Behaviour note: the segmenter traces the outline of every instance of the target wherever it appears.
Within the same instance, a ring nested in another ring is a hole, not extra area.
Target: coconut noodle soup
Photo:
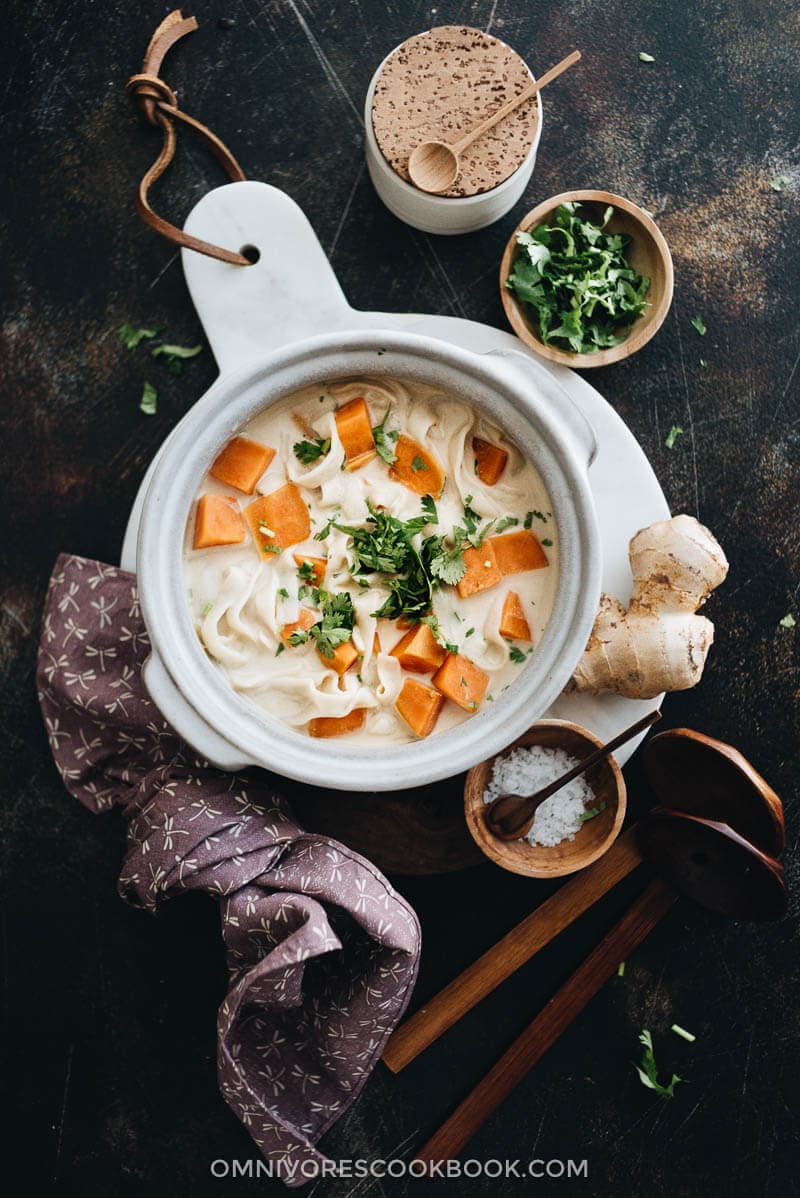
[[[299,390],[263,411],[223,448],[199,487],[186,530],[184,565],[193,623],[206,652],[234,688],[274,718],[313,737],[344,736],[352,743],[402,742],[446,731],[497,699],[515,679],[540,640],[551,613],[558,580],[558,538],[546,490],[535,468],[497,426],[459,398],[418,382],[359,379]]]

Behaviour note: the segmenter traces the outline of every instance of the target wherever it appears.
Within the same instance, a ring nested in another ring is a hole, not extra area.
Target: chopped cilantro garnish
[[[276,648],[275,657],[279,656],[285,649],[285,644],[281,641]]]
[[[325,455],[329,452],[331,446],[331,442],[330,438],[319,438],[312,440],[303,440],[298,442],[293,445],[293,450],[295,455],[302,464],[309,464],[314,461]]]
[[[423,513],[428,517],[428,522],[432,524],[438,524],[438,511],[434,500],[431,495],[424,495],[421,500],[421,505]]]
[[[284,587],[279,588],[277,593],[281,598],[288,599],[289,597],[289,591]]]
[[[548,547],[552,547],[553,543],[552,539],[548,538],[543,538],[541,542],[542,545]]]
[[[262,547],[263,552],[275,555],[278,555],[282,552],[280,546],[276,545],[271,545],[264,543]]]
[[[397,456],[392,447],[400,434],[395,431],[387,431],[385,426],[391,410],[389,405],[381,423],[372,428],[373,439],[377,453],[387,465],[392,465],[396,460]]]
[[[157,402],[158,394],[156,388],[145,380],[139,405],[140,410],[147,415],[152,415],[156,413],[157,409]]]
[[[643,1085],[653,1090],[665,1098],[672,1098],[674,1094],[674,1085],[683,1080],[674,1073],[668,1085],[660,1084],[657,1077],[657,1067],[654,1057],[652,1037],[648,1030],[643,1030],[639,1037],[639,1042],[643,1045],[644,1050],[641,1062],[638,1066],[634,1066]]]
[[[312,639],[316,642],[316,647],[325,658],[333,658],[335,650],[338,646],[350,640],[355,620],[355,612],[351,596],[348,592],[330,593],[320,588],[318,601],[322,610],[321,619],[308,630],[298,629],[290,635],[289,642],[293,645],[298,645]]]
[[[519,649],[516,645],[511,645],[509,648],[509,657],[512,662],[519,664],[524,663],[526,659],[526,654]]]
[[[126,322],[119,328],[118,333],[119,338],[126,349],[131,350],[135,349],[143,340],[150,340],[156,337],[161,330],[157,328],[150,329],[146,328],[137,328]]]
[[[684,430],[679,426],[674,426],[673,424],[664,442],[665,447],[671,450],[674,446],[678,437],[684,434]]]
[[[472,627],[467,630],[465,634],[465,638],[469,638],[475,633],[475,629],[476,628]]]
[[[416,472],[425,471],[425,472],[429,471],[429,467],[419,455],[415,455],[411,463],[412,469]]]
[[[494,535],[498,535],[508,528],[519,524],[518,518],[511,516],[506,516],[499,520],[494,527]]]
[[[539,333],[544,342],[579,353],[588,353],[620,344],[627,337],[630,325],[646,309],[650,278],[637,274],[625,256],[631,240],[627,235],[605,231],[615,209],[607,207],[599,225],[583,217],[581,203],[568,202],[560,205],[552,215],[550,224],[542,224],[532,231],[516,234],[520,251],[505,285],[524,303],[532,306],[538,318]]]
[[[528,530],[531,528],[534,515],[534,511],[528,511],[525,516],[523,524],[524,529]]]
[[[313,581],[315,578],[315,568],[311,561],[303,561],[297,570],[297,575],[302,581],[307,582]]]

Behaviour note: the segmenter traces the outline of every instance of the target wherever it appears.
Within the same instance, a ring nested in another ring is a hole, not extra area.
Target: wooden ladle
[[[451,187],[458,177],[460,169],[459,157],[471,144],[521,105],[532,98],[548,84],[580,59],[580,51],[576,50],[503,105],[499,109],[457,141],[450,143],[433,140],[422,143],[413,150],[408,160],[408,171],[412,182],[419,190],[438,195]]]

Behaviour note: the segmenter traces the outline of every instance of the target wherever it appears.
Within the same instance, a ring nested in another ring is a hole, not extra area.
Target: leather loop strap
[[[222,141],[207,127],[181,110],[176,95],[160,77],[159,72],[165,55],[178,40],[198,27],[195,17],[185,18],[180,10],[174,10],[158,26],[148,46],[141,73],[131,76],[126,86],[126,93],[148,123],[162,129],[163,141],[160,153],[139,184],[136,205],[138,214],[148,226],[181,247],[190,249],[230,264],[248,266],[253,264],[240,253],[228,250],[190,235],[156,214],[149,203],[148,191],[172,162],[176,146],[175,120],[179,121],[193,130],[217,159],[233,181],[243,181],[245,176],[237,161]]]

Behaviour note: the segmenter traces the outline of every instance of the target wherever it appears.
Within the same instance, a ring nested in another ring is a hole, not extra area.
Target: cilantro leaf
[[[700,316],[694,316],[690,322],[696,331],[701,336],[705,336],[707,329],[705,324]]]
[[[321,618],[307,630],[298,629],[288,637],[290,644],[299,645],[311,639],[316,642],[316,647],[323,656],[330,659],[334,657],[336,647],[350,640],[355,622],[355,613],[351,595],[347,592],[333,593],[320,589],[318,602],[321,608]]]
[[[657,1068],[654,1056],[652,1037],[648,1030],[643,1030],[638,1038],[644,1049],[642,1059],[639,1065],[634,1065],[642,1084],[658,1093],[661,1097],[668,1098],[674,1097],[674,1086],[682,1080],[678,1075],[673,1074],[668,1085],[659,1084],[657,1073]]]
[[[678,437],[684,434],[684,431],[681,427],[673,425],[670,430],[664,442],[664,444],[667,449],[672,449],[674,446]]]
[[[395,431],[387,431],[385,426],[391,411],[391,404],[380,423],[372,428],[373,439],[377,453],[387,465],[393,465],[397,457],[392,444],[398,439],[399,433]]]
[[[421,498],[421,506],[423,511],[428,518],[428,522],[432,524],[438,524],[439,521],[437,508],[434,500],[431,495],[427,494]]]
[[[511,661],[517,664],[525,663],[526,659],[526,654],[515,645],[511,645],[509,648],[509,657]]]
[[[449,547],[442,536],[433,536],[425,539],[422,548],[422,558],[430,573],[433,578],[448,585],[456,585],[461,579],[466,571],[466,565],[462,549],[459,543]]]
[[[293,445],[293,451],[298,459],[302,464],[309,464],[314,461],[325,455],[329,452],[331,446],[331,442],[330,438],[323,439],[319,438],[312,440],[303,440],[298,442]]]
[[[415,473],[422,471],[429,472],[429,467],[419,455],[415,455],[411,464]]]
[[[161,330],[157,328],[150,329],[146,328],[137,328],[128,323],[124,323],[118,330],[118,336],[124,347],[130,351],[134,349],[144,340],[149,340],[155,338]]]
[[[314,581],[316,576],[314,566],[311,561],[306,560],[301,563],[297,570],[297,576],[304,582],[309,582]]]
[[[157,400],[158,394],[156,388],[145,380],[139,406],[140,410],[147,415],[154,415],[157,410]]]

